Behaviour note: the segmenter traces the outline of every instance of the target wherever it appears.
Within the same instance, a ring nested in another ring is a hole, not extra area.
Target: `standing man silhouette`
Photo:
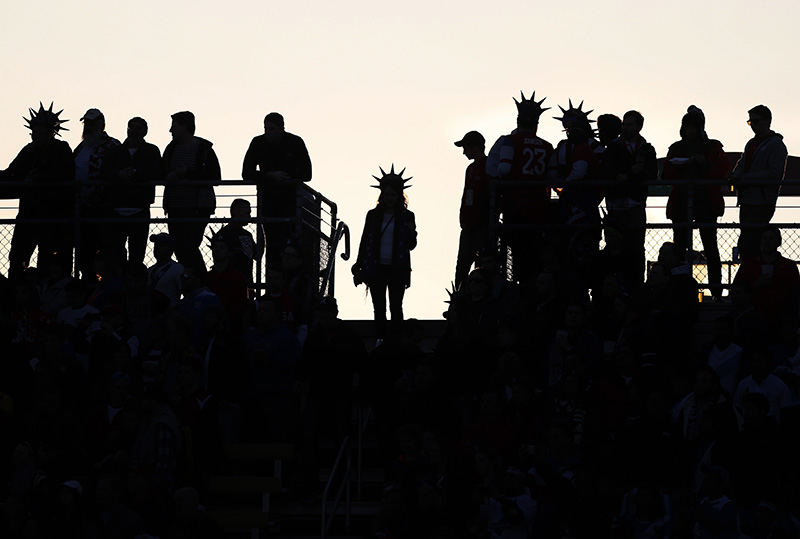
[[[638,111],[632,110],[625,113],[621,126],[621,135],[612,141],[606,143],[606,149],[603,154],[602,163],[603,177],[613,183],[606,190],[606,205],[608,209],[607,223],[618,230],[622,237],[622,254],[624,261],[624,277],[630,287],[636,288],[643,284],[645,265],[646,202],[648,193],[646,182],[657,180],[658,168],[655,149],[640,134],[645,119]]]
[[[195,135],[195,115],[187,110],[172,115],[172,123],[170,131],[173,139],[164,150],[163,159],[165,179],[164,204],[165,213],[172,218],[192,218],[192,222],[174,222],[169,224],[169,232],[174,242],[174,249],[177,260],[186,267],[201,272],[205,271],[205,265],[200,249],[208,219],[215,210],[216,203],[213,182],[218,182],[221,178],[220,166],[211,142]],[[198,182],[196,186],[189,183]]]
[[[127,137],[121,146],[113,149],[104,161],[102,175],[105,181],[107,214],[118,221],[108,224],[105,243],[115,252],[122,251],[127,241],[128,251],[128,260],[135,264],[142,264],[144,260],[149,230],[150,206],[154,201],[155,193],[155,182],[162,178],[162,166],[160,149],[144,140],[149,129],[146,120],[140,117],[133,117],[128,122]]]
[[[464,135],[462,139],[454,143],[457,147],[462,147],[464,156],[471,161],[466,170],[464,187],[459,216],[461,229],[454,282],[457,290],[466,278],[472,265],[477,259],[479,251],[486,246],[488,238],[489,216],[489,179],[486,173],[485,139],[478,131],[470,131]]]
[[[303,139],[286,131],[283,116],[276,112],[271,112],[264,117],[264,134],[253,138],[244,158],[242,176],[244,180],[256,183],[258,187],[258,202],[261,217],[291,218],[296,216],[297,185],[301,183],[311,181],[312,169],[310,158]],[[280,264],[281,252],[292,236],[292,223],[268,223],[263,226],[264,235],[266,240],[266,268],[278,268]]]
[[[747,143],[740,159],[735,166],[732,173],[732,179],[737,188],[741,225],[762,225],[742,228],[739,243],[740,256],[745,259],[759,255],[761,233],[774,215],[777,199],[780,193],[780,185],[784,177],[788,153],[782,136],[771,129],[772,113],[765,105],[758,105],[750,110],[748,123],[755,136]]]
[[[120,146],[120,141],[108,135],[105,130],[105,118],[102,112],[95,108],[89,108],[80,120],[83,122],[82,142],[74,149],[75,169],[80,218],[101,218],[106,216],[106,202],[102,186],[95,182],[102,180],[102,167],[107,156],[116,148]],[[96,279],[94,263],[97,253],[102,248],[103,224],[83,222],[79,226],[80,233],[79,244],[79,267],[82,279]]]
[[[0,172],[0,180],[10,187],[10,193],[3,195],[10,197],[19,196],[19,207],[17,219],[68,218],[73,208],[70,185],[59,186],[53,184],[62,182],[66,184],[74,180],[74,164],[71,150],[67,142],[55,139],[60,130],[67,130],[60,125],[68,121],[58,118],[62,111],[54,113],[52,103],[46,111],[41,103],[39,110],[29,109],[30,118],[26,120],[32,141],[25,145],[6,170]],[[36,223],[22,221],[15,224],[9,255],[9,277],[15,279],[20,277],[27,266],[35,249],[39,248],[39,269],[44,270],[45,261],[54,253],[62,267],[70,267],[72,259],[71,243],[72,229],[67,223]],[[24,186],[19,191],[14,184]]]
[[[503,223],[513,225],[540,225],[535,230],[513,230],[509,236],[512,252],[514,277],[521,283],[529,283],[537,271],[544,242],[544,230],[541,226],[549,221],[550,189],[546,183],[548,165],[554,152],[551,144],[537,136],[540,115],[547,109],[541,106],[545,99],[535,102],[535,92],[527,100],[521,91],[521,101],[514,100],[517,107],[517,128],[507,135],[500,137],[493,146],[487,159],[486,171],[489,175],[501,180],[524,181],[531,186],[503,188],[500,194],[500,208],[503,214]]]

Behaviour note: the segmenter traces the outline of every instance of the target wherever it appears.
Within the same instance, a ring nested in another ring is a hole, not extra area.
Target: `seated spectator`
[[[765,395],[769,403],[769,416],[780,422],[780,410],[792,404],[792,398],[790,390],[782,380],[772,373],[771,358],[765,349],[750,349],[745,352],[752,374],[742,379],[737,386],[734,396],[734,405],[740,418],[740,422],[744,421],[743,400],[747,394],[754,393]]]
[[[287,441],[294,432],[294,427],[297,423],[297,399],[299,387],[296,374],[300,357],[300,348],[297,339],[280,317],[279,307],[275,301],[268,297],[262,297],[258,303],[257,324],[245,336],[245,352],[248,368],[248,391],[250,402],[256,407],[251,410],[257,415],[250,422],[251,436],[274,441]]]
[[[228,319],[232,327],[239,328],[248,302],[248,279],[234,264],[234,257],[230,250],[229,245],[218,233],[211,240],[211,247],[213,263],[211,270],[206,274],[206,283],[210,291],[219,297]]]
[[[800,297],[800,274],[795,261],[786,258],[777,250],[782,243],[780,229],[771,225],[761,234],[760,256],[744,260],[734,279],[734,284],[742,284],[748,287],[752,294],[752,302],[756,309],[763,314],[772,327],[784,319],[797,320],[797,304]]]
[[[311,308],[316,296],[316,285],[304,271],[304,264],[301,251],[294,243],[288,243],[281,253],[281,270],[285,291],[291,298],[291,303],[293,307],[293,318],[301,347],[305,339],[310,322]]]
[[[67,326],[74,329],[79,327],[88,325],[90,320],[96,319],[100,312],[97,308],[87,303],[87,296],[84,284],[77,280],[73,280],[64,287],[67,295],[68,305],[59,311],[56,320],[59,325]]]
[[[708,364],[714,371],[719,378],[720,384],[728,395],[733,395],[737,385],[742,353],[742,347],[733,342],[734,330],[734,320],[729,316],[724,316],[715,320],[712,346],[708,355]]]
[[[41,308],[43,312],[51,316],[56,316],[60,310],[68,304],[66,291],[66,287],[72,279],[69,267],[63,263],[63,257],[53,254],[47,257],[47,261],[43,266],[45,272],[42,276],[37,287],[39,294]]]
[[[202,269],[191,268],[185,268],[182,276],[183,298],[176,307],[176,313],[182,321],[188,323],[189,333],[193,347],[197,350],[206,345],[224,308],[221,300],[206,284],[206,272]]]
[[[243,275],[250,285],[253,278],[253,264],[256,254],[256,244],[251,233],[245,229],[251,216],[251,204],[245,199],[237,198],[232,201],[230,208],[230,213],[232,220],[218,231],[216,236],[221,238],[227,245],[231,259],[231,265]]]
[[[713,369],[707,366],[701,366],[696,372],[694,390],[681,400],[672,410],[672,418],[676,423],[684,440],[691,442],[698,442],[704,451],[709,444],[723,435],[729,434],[736,429],[735,418],[732,414],[730,400],[721,390],[719,379]]]
[[[738,529],[738,511],[737,504],[730,497],[730,480],[728,471],[719,466],[712,466],[705,475],[699,495],[699,502],[697,508],[697,521],[694,528],[695,536],[699,539],[736,539],[740,537]]]
[[[154,311],[161,312],[167,308],[176,306],[181,296],[181,278],[184,271],[184,266],[173,260],[174,246],[171,236],[166,233],[150,235],[150,240],[154,245],[155,264],[148,269],[147,285],[153,298]]]

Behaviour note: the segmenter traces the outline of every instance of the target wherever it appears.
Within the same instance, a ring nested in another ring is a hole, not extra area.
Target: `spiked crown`
[[[519,117],[531,121],[536,122],[544,111],[549,110],[549,107],[545,108],[542,108],[542,104],[546,98],[539,101],[535,101],[535,90],[530,97],[526,99],[522,90],[520,93],[521,97],[521,101],[519,101],[515,98],[513,98],[516,105]]]
[[[593,110],[582,111],[583,101],[579,104],[577,108],[573,106],[571,99],[569,101],[569,108],[565,110],[562,106],[558,106],[562,113],[562,117],[555,117],[555,119],[561,121],[564,128],[568,129],[571,127],[582,127],[586,129],[591,133],[592,131],[590,124],[594,122],[594,120],[589,120],[588,116]]]
[[[33,108],[29,108],[29,112],[30,118],[23,118],[27,124],[25,127],[32,130],[35,127],[41,127],[51,129],[55,135],[59,135],[59,131],[69,129],[62,127],[62,124],[69,121],[60,119],[59,116],[63,111],[53,112],[53,101],[48,109],[44,109],[43,105],[40,101],[39,111],[35,111]]]
[[[380,166],[379,168],[382,176],[380,177],[372,175],[379,183],[378,185],[372,185],[372,187],[379,188],[388,187],[400,193],[405,189],[412,187],[404,184],[413,178],[412,177],[404,178],[402,176],[405,171],[405,168],[398,173],[395,172],[393,163],[389,173],[385,172]]]

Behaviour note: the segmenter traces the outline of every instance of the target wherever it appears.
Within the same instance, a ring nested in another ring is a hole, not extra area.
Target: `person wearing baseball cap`
[[[73,153],[75,168],[75,180],[80,186],[78,192],[80,216],[84,218],[101,218],[106,216],[100,186],[97,182],[102,179],[103,164],[111,151],[121,145],[120,141],[108,135],[105,130],[105,117],[98,108],[90,108],[80,119],[83,123],[82,140]],[[95,274],[94,263],[97,252],[102,248],[101,241],[103,234],[103,224],[82,222],[80,226],[78,267],[83,277],[92,279]]]
[[[489,178],[486,171],[485,139],[478,131],[468,131],[461,140],[454,142],[455,146],[463,149],[463,155],[471,161],[466,170],[459,216],[461,229],[455,274],[455,288],[459,288],[466,278],[472,265],[477,259],[478,252],[485,246],[488,237],[489,217]]]
[[[175,245],[172,236],[167,233],[151,234],[149,238],[153,245],[153,253],[156,260],[155,264],[148,269],[147,286],[153,300],[153,305],[156,312],[160,312],[169,307],[175,306],[180,298],[181,290],[181,279],[185,267],[172,259]]]

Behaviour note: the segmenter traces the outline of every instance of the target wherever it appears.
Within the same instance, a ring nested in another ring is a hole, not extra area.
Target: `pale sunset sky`
[[[213,141],[225,178],[240,178],[242,158],[252,137],[261,133],[264,114],[274,110],[284,114],[287,130],[304,137],[315,169],[311,185],[339,204],[340,215],[351,227],[354,249],[360,237],[364,215],[376,202],[371,175],[393,162],[415,178],[408,194],[419,228],[419,246],[412,254],[412,284],[405,301],[406,317],[440,318],[454,269],[458,234],[458,212],[466,160],[452,143],[472,128],[483,133],[489,143],[514,128],[516,111],[511,97],[534,90],[554,109],[542,117],[539,135],[555,144],[563,133],[553,113],[570,98],[601,114],[637,109],[645,116],[643,135],[654,144],[660,157],[678,136],[679,122],[688,105],[696,104],[705,111],[709,136],[720,139],[728,151],[740,151],[751,134],[746,122],[748,109],[761,102],[773,109],[773,128],[784,135],[791,154],[800,154],[800,79],[794,58],[799,44],[800,1],[794,0],[759,2],[732,0],[652,2],[642,0],[545,2],[508,0],[504,2],[366,1],[313,2],[221,1],[54,2],[8,3],[0,23],[3,93],[0,103],[0,168],[5,168],[29,138],[21,117],[41,101],[54,103],[70,121],[64,137],[73,147],[80,141],[80,116],[94,106],[105,112],[108,133],[123,140],[127,120],[134,115],[146,118],[150,126],[149,140],[162,148],[169,142],[170,113],[191,109],[197,117],[197,135]],[[349,262],[339,261],[337,291],[342,318],[371,318],[371,305],[363,290],[352,287]]]

